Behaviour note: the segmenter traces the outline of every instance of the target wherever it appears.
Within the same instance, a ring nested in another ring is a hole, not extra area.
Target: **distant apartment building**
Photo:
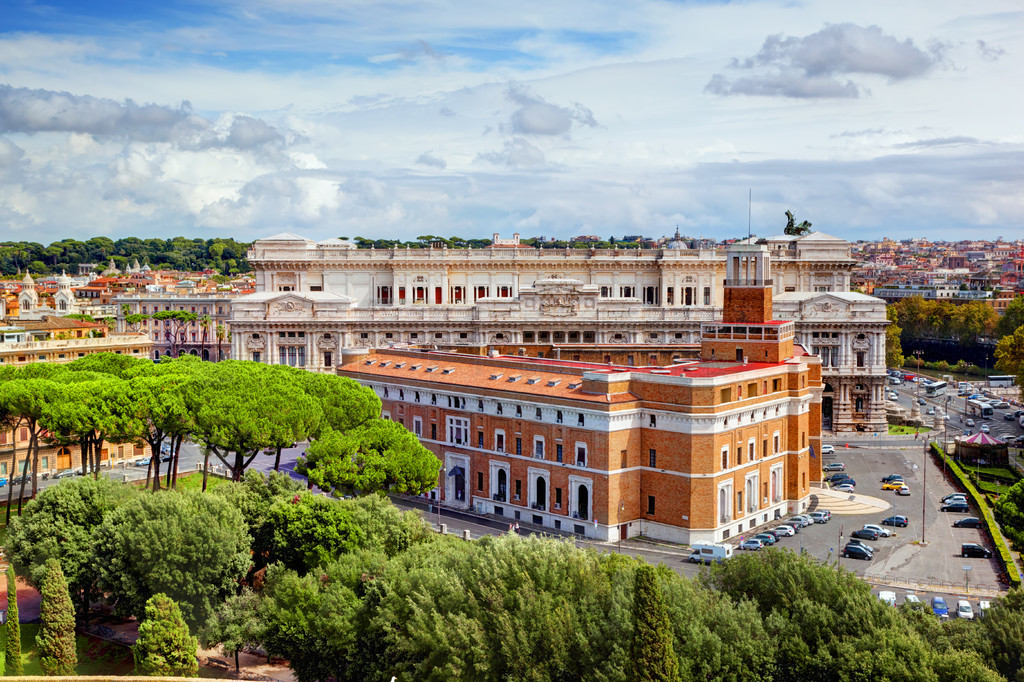
[[[239,294],[232,292],[212,292],[178,293],[147,292],[121,295],[114,300],[117,306],[117,329],[125,331],[137,331],[147,336],[152,342],[151,358],[155,360],[170,354],[177,356],[188,354],[207,360],[217,361],[231,358],[231,345],[229,325],[230,307]],[[161,311],[181,311],[195,314],[197,320],[183,324],[175,320],[155,320],[152,316]],[[148,316],[134,324],[128,323],[127,318],[132,315]]]
[[[820,446],[822,385],[820,359],[795,343],[795,323],[772,319],[772,280],[769,251],[765,245],[742,244],[729,249],[721,318],[699,323],[699,357],[670,366],[629,366],[514,356],[477,356],[433,351],[347,350],[339,372],[371,388],[382,399],[384,416],[402,423],[443,461],[438,488],[429,495],[444,504],[607,541],[640,535],[677,542],[722,541],[807,507],[811,483],[821,478]]]
[[[109,333],[105,324],[74,320],[56,316],[45,316],[39,320],[22,320],[6,318],[0,326],[0,365],[23,365],[35,362],[66,363],[93,353],[110,352],[148,359],[152,343],[145,335]]]

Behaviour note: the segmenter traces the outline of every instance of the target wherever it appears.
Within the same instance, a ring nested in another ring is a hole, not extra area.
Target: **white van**
[[[710,544],[696,543],[691,546],[691,553],[688,559],[692,563],[700,563],[709,564],[713,562],[720,563],[732,557],[734,547],[727,544]]]
[[[902,385],[902,381],[899,377],[891,376],[890,376],[887,382],[891,385],[898,386]]]
[[[973,620],[974,614],[971,604],[966,600],[958,600],[957,605],[957,617],[969,620]]]

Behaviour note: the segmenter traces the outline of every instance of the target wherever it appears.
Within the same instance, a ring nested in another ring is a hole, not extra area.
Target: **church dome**
[[[690,248],[689,247],[682,237],[677,227],[673,239],[666,244],[665,249],[685,250]]]

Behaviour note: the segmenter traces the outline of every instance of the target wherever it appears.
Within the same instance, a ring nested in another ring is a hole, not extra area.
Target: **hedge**
[[[945,461],[946,467],[951,472],[979,510],[985,522],[1009,581],[1012,588],[1021,586],[1021,575],[1010,551],[1006,544],[999,527],[995,520],[988,500],[980,493],[957,463],[946,454],[938,444],[933,442],[931,446],[932,453]]]

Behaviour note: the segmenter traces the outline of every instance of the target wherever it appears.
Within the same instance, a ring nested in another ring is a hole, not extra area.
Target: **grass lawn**
[[[887,426],[889,435],[912,435],[918,433],[926,433],[931,431],[932,429],[928,427],[916,427],[901,425],[895,425],[891,424]]]
[[[986,475],[1000,478],[1015,482],[1018,478],[1015,472],[1006,467],[990,466],[983,466],[977,467],[965,462],[960,464],[965,470],[976,471]]]
[[[79,675],[127,675],[132,673],[135,668],[131,650],[127,647],[96,639],[76,635],[78,663],[76,670]],[[22,660],[25,675],[43,675],[39,662],[35,640],[40,626],[36,624],[21,624],[20,629],[22,644]],[[3,628],[3,634],[0,638],[0,643],[5,644],[6,628]]]
[[[182,491],[189,490],[201,490],[203,477],[201,472],[190,473],[185,476],[179,476],[177,482],[177,489]],[[231,483],[226,479],[210,475],[207,480],[207,489]]]

